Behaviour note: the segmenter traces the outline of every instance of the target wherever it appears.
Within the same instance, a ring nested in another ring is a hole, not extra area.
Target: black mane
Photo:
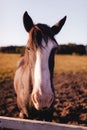
[[[42,46],[42,42],[41,42],[43,38],[46,44],[48,43],[48,38],[49,38],[55,41],[56,42],[55,38],[54,37],[53,33],[51,29],[48,25],[44,24],[38,24],[34,26],[33,29],[31,36],[32,38],[31,37],[32,41],[32,44],[33,42],[36,47],[41,47]],[[32,29],[31,28],[31,30],[32,30]]]

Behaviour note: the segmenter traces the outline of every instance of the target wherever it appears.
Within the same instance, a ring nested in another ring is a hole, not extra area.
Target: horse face
[[[50,60],[50,56],[52,49],[56,47],[58,45],[55,42],[50,39],[49,38],[47,45],[46,44],[44,40],[42,40],[42,43],[43,47],[41,48],[37,48],[36,53],[36,60],[34,68],[34,83],[32,95],[32,100],[34,105],[37,110],[45,108],[49,108],[51,105],[54,99],[54,95],[52,87],[53,87],[52,84],[52,80],[51,78],[52,74],[50,69],[49,66],[51,64]],[[51,60],[54,61],[54,60],[55,59]]]
[[[54,40],[54,35],[58,33],[61,29],[65,22],[66,18],[67,17],[65,17],[56,24],[54,26],[50,27],[46,25],[42,24],[40,24],[34,25],[32,20],[29,15],[28,15],[26,11],[23,17],[24,26],[27,32],[29,32],[29,36],[28,45],[27,43],[28,48],[32,48],[34,52],[35,61],[32,63],[34,63],[33,74],[33,78],[32,76],[33,82],[33,88],[31,96],[31,101],[32,99],[33,104],[37,110],[45,109],[50,107],[52,104],[54,99],[53,84],[52,79],[53,75],[54,61],[54,56],[53,49],[57,47],[57,43],[55,39]]]

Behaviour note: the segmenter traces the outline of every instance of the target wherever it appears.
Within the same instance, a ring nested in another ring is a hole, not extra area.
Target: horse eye
[[[29,51],[30,51],[30,48],[28,47],[25,48]]]

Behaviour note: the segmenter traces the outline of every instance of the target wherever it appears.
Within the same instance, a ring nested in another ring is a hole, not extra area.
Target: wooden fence
[[[48,122],[41,121],[29,120],[14,118],[0,116],[0,128],[7,128],[19,130],[87,130],[87,127],[78,126],[70,125],[61,124]]]

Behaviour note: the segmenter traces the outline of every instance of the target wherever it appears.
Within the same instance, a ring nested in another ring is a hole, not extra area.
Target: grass
[[[69,55],[56,55],[55,58],[55,65],[54,72],[57,73],[82,73],[87,72],[87,56],[83,56],[71,55],[73,56]],[[0,53],[0,82],[2,82],[6,79],[13,79],[15,70],[16,70],[16,66],[18,59],[19,61],[20,55],[18,54],[4,54]]]
[[[87,72],[87,56],[83,56],[73,55],[56,55],[55,58],[55,65],[54,72],[57,73],[74,73],[72,74],[79,73],[83,73]]]
[[[14,74],[16,67],[17,62],[20,57],[20,55],[16,54],[4,54],[0,53],[0,82],[2,82],[6,79],[13,79],[14,75]]]

